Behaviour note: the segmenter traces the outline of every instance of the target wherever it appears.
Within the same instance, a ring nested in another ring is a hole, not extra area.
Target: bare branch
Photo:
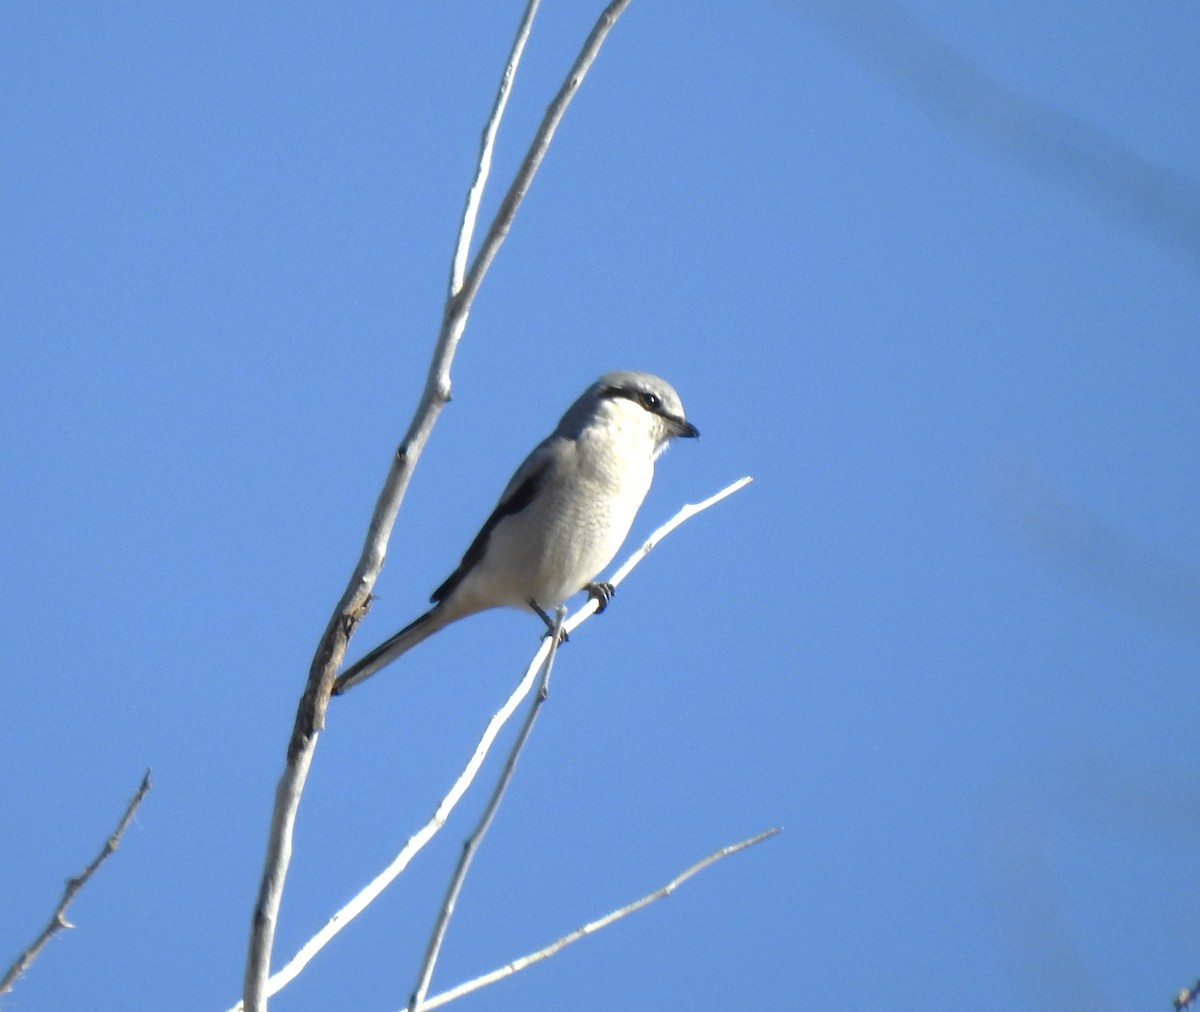
[[[668,896],[685,881],[709,866],[726,857],[782,832],[782,827],[775,827],[753,837],[719,849],[691,866],[660,888],[623,907],[568,933],[544,948],[515,960],[496,970],[432,997],[421,1006],[422,1011],[437,1008],[552,956],[567,946],[652,903]]]
[[[986,493],[1002,530],[1038,561],[1072,581],[1074,585],[1172,629],[1193,635],[1200,627],[1200,570],[1149,544],[1138,541],[1125,530],[1097,516],[1087,503],[1074,499],[1041,475],[1029,460],[1014,455],[999,459],[988,469]]]
[[[500,709],[490,719],[468,763],[427,823],[407,841],[394,859],[322,927],[320,931],[301,947],[294,957],[269,979],[266,991],[267,996],[273,995],[297,977],[322,948],[346,927],[400,875],[419,851],[440,831],[476,776],[500,731],[532,687],[550,649],[550,639],[544,639],[529,664],[521,680]],[[698,504],[685,505],[668,521],[657,529],[630,557],[609,582],[619,585],[656,544],[687,520],[748,484],[752,479],[745,477],[734,482]],[[577,627],[595,611],[596,603],[590,599],[563,624],[568,631]],[[237,1003],[228,1012],[241,1012],[244,1003]]]
[[[129,802],[113,833],[108,837],[100,851],[78,876],[68,879],[60,902],[46,926],[32,944],[19,955],[0,980],[0,995],[9,992],[13,984],[29,966],[54,934],[60,930],[74,927],[66,918],[67,908],[74,898],[108,857],[117,849],[124,833],[141,802],[151,788],[150,775],[151,770],[147,769],[137,790]]]
[[[442,828],[476,776],[500,731],[532,687],[549,647],[545,642],[530,663],[524,676],[499,711],[492,716],[467,765],[426,824],[410,838],[390,864],[340,910],[297,952],[295,956],[269,979],[267,993],[272,996],[297,977],[318,952],[379,896],[405,869],[411,861]],[[240,1002],[228,1012],[241,1012],[244,1005]]]
[[[547,654],[537,692],[507,758],[496,786],[475,828],[465,842],[459,861],[451,878],[418,974],[417,983],[408,1005],[409,1012],[420,1012],[443,941],[460,892],[471,863],[488,830],[515,771],[516,764],[533,728],[542,705],[548,696],[548,687],[561,636],[566,609],[561,604],[556,611],[556,620],[548,638]]]
[[[393,526],[416,463],[442,407],[449,398],[449,370],[473,298],[452,296],[448,299],[426,382],[409,428],[394,457],[372,515],[360,558],[318,644],[298,707],[284,770],[276,789],[263,872],[253,914],[242,997],[246,1008],[256,1012],[266,1007],[268,977],[275,930],[290,857],[296,815],[319,733],[322,729],[334,676],[343,658],[349,638],[369,607],[372,591],[383,564]],[[501,94],[490,118],[471,194],[485,182],[491,145],[486,138],[494,136],[523,47],[531,11],[526,11],[500,87]],[[452,260],[452,279],[471,244],[478,195],[469,195]]]

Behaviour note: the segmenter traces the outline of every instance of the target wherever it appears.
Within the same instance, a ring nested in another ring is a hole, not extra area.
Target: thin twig
[[[548,697],[549,682],[556,657],[566,611],[561,604],[556,611],[556,620],[548,638],[548,650],[540,681],[532,703],[510,751],[492,794],[475,828],[466,840],[458,863],[452,875],[418,974],[417,983],[408,1005],[409,1012],[420,1012],[446,932],[469,868],[493,820],[500,803],[515,772],[517,762],[531,733],[542,705]]]
[[[550,648],[548,638],[542,642],[529,664],[521,680],[500,709],[492,716],[466,766],[427,823],[407,841],[394,860],[328,921],[283,967],[269,978],[266,994],[272,996],[297,977],[322,948],[346,927],[400,875],[419,851],[440,831],[476,776],[500,731],[533,686]],[[741,478],[698,504],[684,506],[634,551],[610,582],[620,583],[655,545],[685,521],[746,485],[751,479]],[[596,603],[590,599],[563,624],[567,630],[574,629],[595,610]],[[244,1004],[238,1003],[228,1012],[241,1012]]]
[[[483,131],[475,176],[468,191],[452,264],[447,297],[454,298],[461,290],[470,243],[483,193],[490,170],[497,131],[510,94],[516,70],[524,50],[540,0],[529,0],[520,23],[497,93],[493,108]]]
[[[618,586],[647,555],[654,549],[661,540],[690,518],[714,505],[752,482],[753,477],[745,476],[728,485],[713,495],[696,504],[686,504],[669,520],[654,531],[630,556],[608,581],[614,587]],[[570,634],[597,611],[600,603],[594,598],[590,598],[566,621],[565,630]]]
[[[79,875],[68,879],[60,902],[46,926],[32,944],[19,955],[0,980],[0,994],[7,993],[15,982],[34,960],[53,935],[60,930],[74,927],[65,917],[68,906],[101,865],[117,848],[126,829],[132,820],[137,809],[151,787],[150,776],[151,771],[147,769],[138,788],[128,804],[114,831],[108,838],[98,854]]]
[[[512,961],[501,968],[445,991],[427,1000],[421,1007],[423,1012],[437,1008],[552,956],[567,946],[652,903],[668,896],[685,881],[719,860],[782,832],[782,827],[775,827],[764,832],[735,844],[723,847],[691,866],[660,888],[623,907],[578,928],[537,951]]]
[[[511,226],[517,209],[524,197],[543,159],[555,132],[576,92],[584,79],[612,27],[631,0],[614,0],[603,11],[592,29],[558,93],[550,105],[483,241],[464,282],[459,298],[471,300]]]

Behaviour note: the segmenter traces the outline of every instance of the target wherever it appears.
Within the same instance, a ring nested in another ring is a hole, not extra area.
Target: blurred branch
[[[1064,882],[1079,872],[1077,849],[1117,832],[1124,840],[1136,833],[1157,849],[1169,834],[1194,841],[1200,782],[1190,769],[1185,775],[1165,765],[1140,766],[1109,752],[1088,749],[1048,764],[1043,757],[1031,765],[1011,771],[988,811],[982,858],[983,880],[997,943],[1035,1006],[1060,1012],[1104,1012],[1122,1007],[1111,997],[1111,969],[1091,959],[1078,927],[1092,916],[1064,901]],[[1196,988],[1180,990],[1174,999],[1178,1010],[1197,1000]],[[1182,916],[1189,918],[1192,906],[1185,895],[1174,898]],[[1090,899],[1103,907],[1103,895],[1095,894]]]
[[[1109,217],[1135,227],[1149,237],[1200,266],[1200,184],[1145,158],[1096,126],[995,80],[975,63],[935,36],[926,26],[890,0],[797,0],[797,6],[806,16],[931,115],[960,134],[985,143],[989,148],[1037,175],[1054,180],[1083,197]]]
[[[530,690],[550,650],[550,639],[544,639],[527,668],[525,674],[499,711],[492,716],[466,766],[426,824],[408,840],[390,864],[342,908],[278,971],[269,978],[266,995],[272,996],[297,977],[322,948],[346,927],[400,875],[419,851],[439,832],[475,778],[500,731]],[[686,504],[634,551],[609,582],[618,586],[659,542],[687,520],[747,485],[752,479],[744,476],[697,504]],[[597,602],[590,599],[563,624],[567,631],[574,630],[596,611]],[[240,1001],[228,1012],[241,1012],[244,1006]]]
[[[984,882],[1000,947],[1016,969],[1017,976],[1036,1007],[1059,1012],[1116,1012],[1097,969],[1088,962],[1068,921],[1061,898],[1050,825],[1052,814],[1042,800],[1026,798],[1027,782],[1017,784],[1014,799],[998,806],[992,814],[983,857]]]
[[[751,838],[723,847],[686,869],[665,885],[633,902],[596,920],[588,923],[561,937],[549,945],[533,953],[515,960],[496,970],[437,995],[421,1005],[421,1010],[432,1010],[552,956],[567,946],[652,903],[668,896],[685,881],[716,862],[734,853],[746,849],[782,832],[782,827],[774,827]]]
[[[93,861],[77,876],[68,879],[61,899],[49,922],[32,944],[21,953],[0,979],[0,994],[7,993],[15,982],[34,960],[53,935],[60,931],[74,926],[66,918],[67,909],[77,893],[83,888],[100,866],[117,848],[125,831],[145,796],[151,788],[150,775],[151,770],[147,769],[137,790],[129,802],[117,826]]]
[[[291,850],[296,814],[328,703],[334,677],[351,634],[366,613],[397,514],[417,460],[450,393],[450,367],[477,291],[507,232],[565,111],[595,58],[606,35],[629,0],[616,0],[604,10],[544,118],[459,289],[454,290],[471,241],[479,199],[488,171],[496,131],[537,3],[530,0],[517,33],[483,137],[475,178],[469,190],[452,262],[450,291],[423,392],[406,435],[397,450],[374,511],[359,561],[318,645],[298,708],[284,770],[276,789],[263,872],[253,914],[243,986],[243,1003],[248,1012],[259,1012],[266,1007],[271,952]]]
[[[467,838],[452,876],[418,973],[417,983],[407,1006],[410,1012],[421,1012],[435,965],[463,884],[472,861],[488,830],[515,771],[516,764],[531,733],[542,706],[548,696],[549,683],[557,653],[566,612],[565,606],[559,605],[556,611],[556,620],[548,638],[546,658],[536,694],[513,744],[492,794],[475,828]]]
[[[1094,593],[1106,595],[1121,605],[1181,632],[1193,634],[1200,628],[1200,571],[1137,541],[1121,529],[1098,518],[1085,504],[1071,500],[1039,475],[1029,461],[1016,457],[997,461],[990,470],[988,492],[995,515],[1006,532],[1036,559]]]

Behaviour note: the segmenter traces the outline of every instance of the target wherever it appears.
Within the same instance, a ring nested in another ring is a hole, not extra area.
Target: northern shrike
[[[456,570],[431,594],[432,608],[337,676],[333,693],[345,692],[448,624],[477,612],[501,606],[531,609],[552,629],[549,611],[585,587],[605,607],[613,588],[590,582],[611,561],[626,536],[653,479],[654,462],[673,437],[697,437],[700,433],[686,418],[677,392],[663,379],[642,372],[622,371],[604,374],[571,405],[550,436],[538,445],[519,467]]]

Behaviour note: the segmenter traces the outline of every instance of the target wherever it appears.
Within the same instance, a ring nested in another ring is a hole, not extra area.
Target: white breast
[[[602,573],[624,541],[653,478],[653,441],[644,428],[630,422],[623,407],[610,424],[588,429],[573,441],[565,441],[534,502],[517,514],[504,518],[492,533],[485,558],[473,576],[470,594],[520,608],[531,598],[549,611]]]

